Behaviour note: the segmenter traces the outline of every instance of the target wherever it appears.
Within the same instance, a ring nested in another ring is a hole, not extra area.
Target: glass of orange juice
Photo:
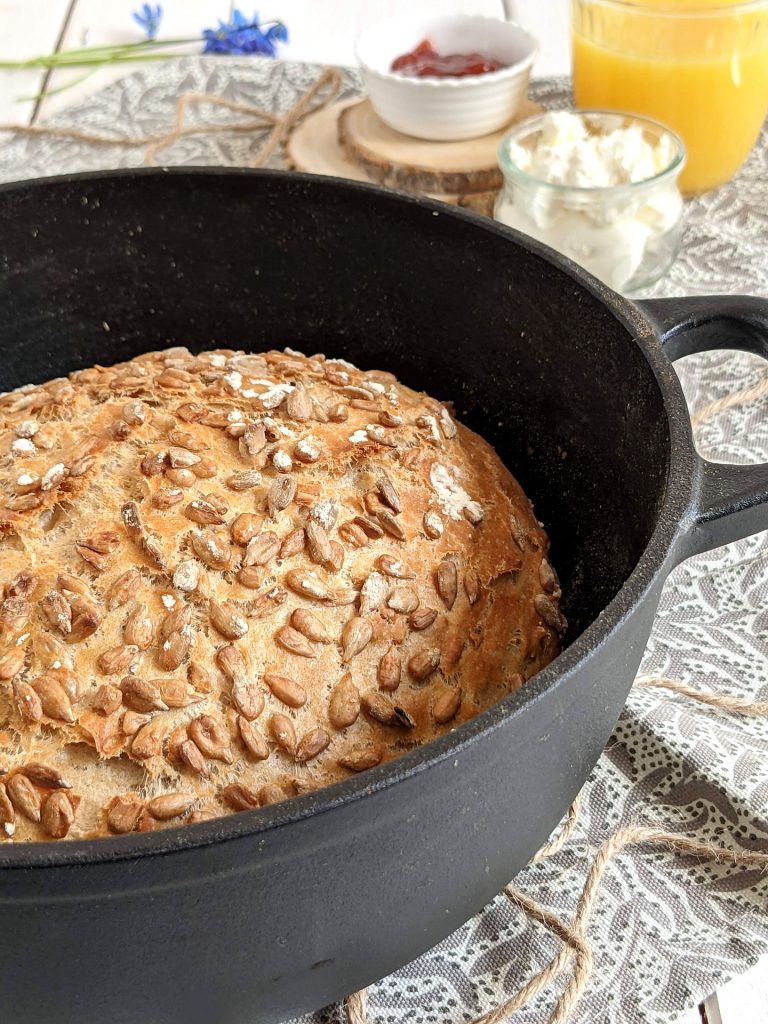
[[[689,158],[680,180],[680,187],[687,193],[699,192],[726,182],[741,166],[756,141],[768,109],[768,0],[748,0],[740,3],[723,0],[572,0],[573,80],[576,106],[608,108],[645,114],[671,126],[684,140]]]

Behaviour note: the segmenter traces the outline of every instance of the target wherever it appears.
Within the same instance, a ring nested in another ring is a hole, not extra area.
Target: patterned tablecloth
[[[768,724],[764,718],[724,713],[661,690],[634,689],[610,742],[585,789],[582,812],[571,839],[558,855],[522,870],[514,885],[570,921],[596,849],[614,830],[629,823],[649,823],[737,849],[768,851]],[[768,879],[753,870],[680,858],[670,853],[631,848],[608,867],[588,930],[597,966],[570,1020],[587,1024],[671,1024],[688,1007],[768,950]],[[768,544],[765,533],[687,562],[673,573],[665,589],[641,671],[680,678],[702,689],[768,701]],[[372,987],[368,1015],[378,1024],[455,1024],[468,1021],[516,991],[560,950],[559,941],[501,896],[434,950]],[[143,69],[57,115],[52,124],[132,138],[170,129],[178,95],[190,91],[211,93],[278,112],[289,108],[320,72],[315,65],[191,57]],[[768,131],[734,182],[688,204],[682,252],[669,273],[649,294],[768,293]],[[7,136],[0,146],[0,179],[9,180],[93,168],[140,165],[142,149],[103,149],[65,138]],[[768,461],[768,393],[707,418],[698,431],[698,447],[712,460],[737,462]],[[686,359],[678,368],[692,409],[759,383],[766,375],[765,363],[753,357],[722,352]],[[252,136],[220,135],[186,137],[162,154],[168,164],[247,165],[256,144]],[[521,1024],[546,1022],[563,978],[514,1015]],[[552,107],[568,104],[564,82],[541,82],[534,85],[533,97]],[[243,116],[213,107],[192,110],[191,120],[236,121]],[[339,1009],[328,1009],[305,1019],[305,1024],[336,1021]],[[344,72],[343,96],[353,96],[359,87],[355,72]]]

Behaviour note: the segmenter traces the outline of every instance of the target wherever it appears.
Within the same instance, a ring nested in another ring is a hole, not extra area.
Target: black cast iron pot
[[[380,977],[428,948],[484,905],[542,844],[588,776],[621,711],[650,631],[662,584],[671,567],[689,555],[768,527],[768,466],[736,467],[704,463],[695,452],[686,406],[669,359],[707,348],[742,348],[768,356],[768,300],[737,298],[663,300],[633,305],[546,248],[484,219],[441,205],[355,184],[277,172],[156,170],[69,177],[0,189],[0,387],[9,388],[167,345],[261,347],[288,345],[394,371],[408,384],[455,402],[459,416],[493,443],[523,484],[552,537],[552,558],[563,579],[570,630],[566,651],[518,693],[436,742],[339,785],[268,808],[186,828],[96,841],[0,846],[0,1019],[15,1024],[257,1024],[315,1008]]]

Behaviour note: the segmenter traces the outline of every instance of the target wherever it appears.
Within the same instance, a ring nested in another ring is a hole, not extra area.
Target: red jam
[[[459,77],[481,75],[497,71],[507,66],[502,63],[478,53],[454,54],[440,55],[433,47],[430,41],[425,39],[411,51],[396,58],[392,63],[390,70],[408,77]]]

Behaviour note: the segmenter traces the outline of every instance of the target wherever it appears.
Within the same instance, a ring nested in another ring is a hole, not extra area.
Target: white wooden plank
[[[289,44],[280,51],[287,58],[335,64],[355,64],[354,43],[360,31],[371,21],[392,14],[407,13],[414,10],[413,0],[379,0],[376,5],[364,4],[357,0],[327,0],[319,7],[316,0],[271,0],[270,4],[261,3],[257,7],[264,18],[279,18],[287,24],[290,34]],[[77,0],[64,42],[66,47],[137,40],[142,37],[130,13],[140,6],[138,0]],[[535,4],[518,1],[520,20],[541,42],[541,52],[535,71],[540,75],[567,73],[569,67],[568,36],[568,0],[549,0]],[[215,26],[219,17],[227,17],[229,6],[226,0],[185,0],[181,3],[165,3],[161,37],[172,38],[198,35],[204,27]],[[71,104],[84,95],[129,72],[133,65],[104,69],[60,93],[55,92],[68,82],[74,82],[82,72],[56,71],[49,82],[52,93],[43,103],[40,114],[43,118]],[[459,11],[497,16],[503,13],[502,0],[420,0],[418,14]],[[246,14],[253,10],[246,1],[238,4]],[[191,52],[200,51],[198,44],[190,48]]]
[[[55,47],[71,0],[0,0],[0,60],[22,60],[52,52]],[[34,97],[40,92],[45,76],[44,71],[20,71],[0,70],[0,123],[29,123],[36,104],[34,98],[20,101],[19,97]]]

